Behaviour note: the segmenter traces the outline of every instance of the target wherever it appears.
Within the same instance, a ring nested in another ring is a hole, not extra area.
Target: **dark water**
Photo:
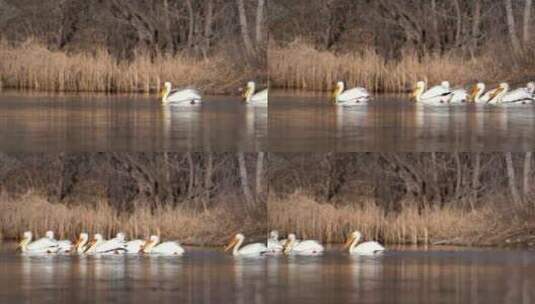
[[[338,151],[342,152],[393,151],[437,152],[442,151],[528,151],[535,150],[535,105],[507,106],[454,105],[435,107],[419,105],[409,102],[406,96],[378,96],[369,105],[345,107],[338,107],[329,103],[327,95],[317,96],[282,92],[271,95],[269,113],[269,147],[271,151],[284,152],[319,152]]]
[[[223,254],[221,250],[188,248],[185,257],[155,258],[135,256],[129,257],[89,257],[67,256],[45,257],[26,257],[14,254],[12,246],[8,249],[0,251],[0,303],[148,303],[153,302],[172,303],[375,303],[531,303],[535,301],[535,252],[522,250],[438,249],[429,250],[404,248],[392,249],[379,258],[352,257],[335,250],[329,250],[324,256],[310,257],[288,257],[236,258]]]
[[[193,107],[175,107],[163,106],[152,96],[136,95],[132,96],[78,95],[32,95],[13,92],[0,94],[0,146],[3,151],[11,152],[106,151],[245,151],[265,150],[267,138],[267,108],[246,106],[237,97],[217,96],[207,96],[202,105]]]

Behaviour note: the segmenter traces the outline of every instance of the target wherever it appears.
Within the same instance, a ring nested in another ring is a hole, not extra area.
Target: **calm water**
[[[230,257],[215,249],[189,249],[184,257],[162,258],[136,257],[81,257],[71,256],[49,257],[24,257],[13,253],[11,248],[0,254],[0,303],[39,303],[110,302],[117,303],[147,303],[155,301],[181,303],[396,303],[529,303],[535,302],[535,252],[516,250],[443,249],[427,251],[420,249],[394,249],[377,258],[365,258],[351,257],[336,250],[330,250],[322,257],[265,257],[253,259]]]
[[[408,102],[407,97],[383,96],[376,97],[369,105],[345,107],[337,107],[329,103],[327,96],[298,95],[282,92],[271,95],[269,113],[269,147],[271,151],[289,152],[332,151],[350,152],[355,151],[491,151],[523,151],[535,149],[535,106],[527,105],[513,107],[495,106],[455,105],[436,107],[423,106]]]
[[[131,96],[79,95],[32,95],[13,92],[0,94],[0,146],[3,151],[25,151],[29,152],[52,151],[200,151],[250,151],[265,150],[267,138],[267,108],[246,106],[237,97],[215,96],[207,96],[203,105],[191,107],[175,107],[163,106],[152,96],[137,95]]]

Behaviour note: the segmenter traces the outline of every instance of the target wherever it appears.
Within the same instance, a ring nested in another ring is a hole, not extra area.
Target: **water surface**
[[[48,257],[28,257],[15,253],[13,245],[0,245],[0,303],[105,303],[153,303],[267,303],[412,303],[531,303],[535,301],[535,251],[463,248],[437,248],[427,250],[416,248],[392,248],[380,257],[354,257],[331,247],[323,256],[309,257],[284,257],[236,258],[224,254],[220,249],[188,248],[184,257],[109,256],[105,257],[52,256]]]
[[[267,132],[267,108],[247,106],[240,101],[238,97],[220,96],[206,96],[202,105],[191,107],[162,106],[153,96],[139,95],[110,95],[76,94],[54,95],[5,92],[0,95],[0,146],[2,151],[11,152],[117,151],[255,151],[266,148]]]
[[[269,116],[269,147],[271,151],[284,152],[321,152],[338,151],[342,152],[395,151],[419,152],[456,151],[530,151],[535,149],[535,105],[510,106],[450,105],[435,107],[419,105],[409,102],[407,96],[377,96],[367,105],[344,107],[332,105],[327,96],[288,92],[277,92],[270,97]]]

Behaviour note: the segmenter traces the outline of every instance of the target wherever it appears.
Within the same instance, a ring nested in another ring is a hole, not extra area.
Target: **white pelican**
[[[243,94],[243,97],[246,103],[248,103],[256,105],[267,105],[268,103],[268,89],[265,89],[261,91],[257,92],[256,91],[256,84],[254,81],[251,81],[247,82],[246,87]]]
[[[283,248],[286,241],[287,240],[279,240],[279,234],[277,230],[274,230],[270,232],[270,236],[267,240],[267,247],[270,253],[275,254],[283,253],[282,252]]]
[[[58,249],[56,253],[63,253],[63,254],[72,252],[73,247],[72,242],[69,240],[55,240],[54,233],[53,231],[47,231],[45,234],[45,236],[49,238],[51,240],[57,243],[58,247]]]
[[[79,238],[77,240],[74,245],[74,250],[79,254],[83,254],[89,249],[88,242],[89,237],[87,233],[83,232],[79,234]]]
[[[299,255],[315,255],[320,254],[324,251],[324,247],[316,240],[304,240],[297,243],[295,234],[289,234],[288,239],[285,245],[283,252],[287,255],[292,255],[290,254]]]
[[[528,82],[526,88],[527,91],[533,95],[531,96],[535,96],[535,82]]]
[[[183,255],[185,251],[178,242],[173,241],[169,241],[160,243],[160,238],[156,235],[152,235],[148,241],[141,247],[141,251],[146,254],[169,255]]]
[[[241,247],[245,238],[243,234],[239,233],[232,238],[229,244],[225,247],[225,251],[232,249],[232,254],[235,256],[256,256],[263,255],[268,252],[268,248],[264,244],[260,243],[254,243],[246,245]]]
[[[126,253],[131,254],[136,254],[140,252],[143,248],[143,247],[146,243],[146,241],[145,240],[137,239],[135,240],[133,240],[127,241],[125,245]]]
[[[461,89],[453,89],[449,95],[447,96],[445,100],[449,103],[454,104],[464,103],[467,101],[468,97],[469,96],[467,91],[465,89],[459,88]]]
[[[349,248],[349,254],[369,255],[373,255],[381,253],[385,251],[385,248],[377,242],[373,241],[369,241],[358,244],[362,237],[362,234],[358,231],[354,231],[347,240],[343,248]]]
[[[447,100],[448,96],[452,93],[449,87],[449,82],[445,81],[440,85],[435,86],[426,91],[426,83],[423,81],[418,81],[412,95],[416,102],[425,104],[434,105],[444,104]]]
[[[350,103],[363,104],[369,101],[370,97],[369,92],[365,88],[361,87],[357,87],[349,89],[347,89],[344,81],[338,81],[334,89],[333,94],[334,99],[336,104],[345,105]]]
[[[39,254],[56,253],[58,250],[58,244],[54,241],[47,237],[42,238],[35,241],[31,243],[33,235],[31,231],[27,231],[23,233],[23,238],[18,246],[23,253],[35,254]]]
[[[518,104],[533,103],[534,99],[532,94],[528,92],[527,88],[520,88],[509,92],[509,85],[504,82],[499,85],[497,90],[488,103],[491,104]]]
[[[165,104],[181,105],[194,104],[201,102],[201,98],[200,94],[197,90],[193,89],[172,89],[172,85],[169,81],[164,83],[164,88],[161,93],[161,102]]]
[[[94,239],[85,253],[94,254],[118,254],[123,253],[127,250],[123,247],[125,246],[124,235],[123,233],[118,233],[116,237],[112,239],[108,240],[104,240],[101,234],[94,234]]]

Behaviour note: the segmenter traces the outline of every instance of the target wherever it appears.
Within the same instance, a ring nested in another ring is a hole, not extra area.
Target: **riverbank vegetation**
[[[214,1],[162,1],[146,0],[133,2],[124,0],[98,1],[72,0],[57,2],[45,2],[32,0],[22,1],[7,0],[0,2],[0,79],[5,88],[57,91],[121,92],[156,92],[164,81],[170,81],[177,86],[194,86],[206,93],[234,93],[246,81],[252,79],[262,82],[266,79],[265,32],[265,1]]]
[[[351,230],[360,229],[370,239],[380,240],[388,244],[437,244],[502,246],[507,245],[526,245],[535,246],[535,202],[531,153],[330,153],[326,154],[272,154],[270,169],[270,197],[268,201],[269,227],[285,233],[295,232],[304,238],[320,239],[325,242],[342,242]]]
[[[406,1],[402,3],[394,0],[365,1],[334,0],[330,1],[273,1],[270,6],[270,26],[269,69],[273,87],[322,91],[331,89],[334,82],[344,79],[350,86],[359,85],[377,92],[404,92],[412,88],[415,82],[422,79],[434,84],[448,79],[455,87],[482,81],[491,84],[503,81],[523,84],[535,76],[532,71],[535,66],[531,29],[533,25],[531,0],[513,2],[509,0],[491,1],[483,0],[469,1],[459,0],[446,2],[434,1]],[[319,18],[310,19],[311,14]]]
[[[129,237],[146,237],[150,234],[161,233],[163,237],[177,239],[186,244],[201,245],[218,245],[226,242],[232,233],[241,232],[251,238],[265,236],[266,218],[265,188],[263,184],[265,161],[263,154],[223,153],[219,154],[199,153],[97,153],[50,155],[37,154],[27,155],[0,155],[0,233],[6,238],[12,239],[20,236],[22,232],[30,229],[40,235],[51,228],[62,237],[73,238],[82,231],[92,233],[99,232],[109,237],[120,231],[126,232]]]

